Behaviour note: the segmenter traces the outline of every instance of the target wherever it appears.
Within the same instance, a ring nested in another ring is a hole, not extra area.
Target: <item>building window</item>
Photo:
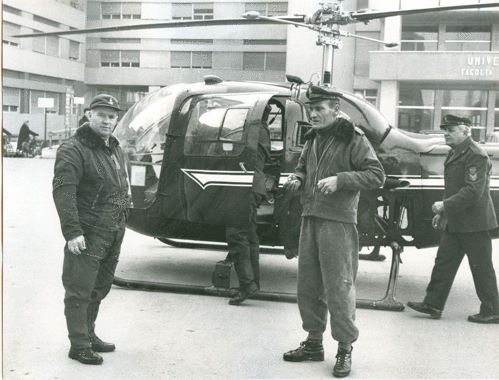
[[[58,57],[60,56],[59,51],[59,37],[55,36],[46,36],[44,37],[37,37],[32,39],[32,50],[36,52],[53,56]],[[34,33],[41,33],[37,30],[33,30]]]
[[[193,12],[194,20],[208,20],[213,19],[213,3],[196,3],[192,5],[194,5]]]
[[[188,3],[173,3],[172,6],[172,19],[175,20],[192,20],[193,14],[192,4]]]
[[[445,36],[445,51],[490,51],[491,47],[491,25],[447,25]]]
[[[288,9],[288,2],[270,2],[268,3],[245,3],[245,12],[256,11],[263,16],[282,16],[287,15]]]
[[[60,28],[60,23],[40,16],[34,15],[33,16],[33,21],[39,22],[53,27]]]
[[[20,104],[20,89],[14,88],[4,87],[2,91],[3,99],[3,112],[19,112]]]
[[[245,52],[243,55],[243,70],[266,71],[270,70],[285,71],[286,65],[286,53],[263,53]]]
[[[80,57],[80,43],[75,41],[70,40],[69,51],[69,58],[70,60],[79,61]]]
[[[213,39],[171,39],[171,44],[187,44],[191,45],[200,44],[213,44]]]
[[[132,2],[116,3],[106,2],[101,4],[101,19],[141,19],[141,3],[130,3]]]
[[[140,51],[126,50],[122,51],[110,50],[101,50],[100,55],[100,63],[101,67],[140,67]]]
[[[418,133],[424,130],[432,130],[433,122],[435,107],[435,90],[415,88],[413,85],[400,83],[399,92],[398,121],[398,128],[408,131]]]
[[[54,108],[47,108],[47,113],[52,114],[57,114],[59,111],[59,93],[34,90],[30,90],[30,114],[44,114],[44,108],[38,107],[38,98],[52,98],[54,101]],[[64,95],[66,94],[61,94]]]
[[[365,9],[369,9],[369,0],[357,0],[357,9],[360,10]]]
[[[19,16],[22,16],[22,11],[18,9],[5,4],[2,4],[2,10],[9,13]]]
[[[171,68],[184,68],[207,69],[212,69],[212,52],[187,52],[171,51]]]
[[[431,26],[419,25],[402,25],[401,50],[404,51],[438,51],[438,26],[436,25]]]
[[[19,39],[10,36],[20,34],[20,26],[9,22],[5,21],[2,23],[3,35],[2,33],[3,39],[2,41],[4,45],[5,44],[13,46],[19,46]]]
[[[140,38],[100,38],[100,43],[111,43],[115,44],[120,43],[125,43],[138,44],[142,41],[141,40]]]
[[[260,39],[246,39],[244,40],[243,41],[243,45],[286,45],[287,41],[288,40],[283,39],[283,40]]]
[[[377,103],[378,95],[378,90],[376,89],[365,89],[361,90],[354,90],[354,93],[371,104],[375,107],[378,107]]]
[[[79,0],[70,0],[70,6],[76,9],[80,10],[82,9],[82,5],[81,5]]]

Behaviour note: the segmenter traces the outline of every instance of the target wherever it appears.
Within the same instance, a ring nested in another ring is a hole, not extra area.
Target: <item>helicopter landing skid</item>
[[[362,308],[393,311],[404,311],[404,305],[400,302],[395,300],[395,292],[398,279],[399,268],[401,261],[400,255],[403,249],[397,242],[391,242],[392,254],[392,260],[390,273],[386,295],[382,300],[375,300],[357,299],[356,304],[358,308]]]
[[[202,286],[154,282],[150,282],[135,280],[127,280],[115,276],[112,283],[117,286],[135,290],[166,292],[185,294],[206,295],[224,297],[232,297],[236,295],[238,290],[237,288],[230,288],[230,271],[233,264],[225,260],[217,263],[212,278],[213,286]],[[391,244],[393,252],[391,269],[387,292],[385,298],[378,301],[374,300],[356,299],[356,306],[359,308],[364,308],[380,310],[397,311],[404,311],[404,305],[394,299],[399,269],[401,248],[396,242]],[[297,299],[296,294],[271,292],[260,291],[250,298],[256,300],[262,300],[280,302],[296,303]]]

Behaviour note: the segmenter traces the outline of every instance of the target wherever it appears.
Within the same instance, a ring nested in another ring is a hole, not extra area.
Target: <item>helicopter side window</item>
[[[189,119],[184,148],[184,154],[189,155],[214,156],[236,156],[242,153],[244,146],[243,140],[244,124],[250,108],[229,107],[235,105],[224,102],[219,99],[205,99],[198,102],[192,110]]]

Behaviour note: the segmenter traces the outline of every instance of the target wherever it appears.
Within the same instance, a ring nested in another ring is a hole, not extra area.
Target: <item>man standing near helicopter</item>
[[[271,110],[271,106],[267,104],[264,111],[259,132],[257,154],[255,160],[255,165],[253,182],[249,202],[250,211],[249,218],[242,227],[226,227],[226,238],[229,250],[228,259],[234,263],[234,267],[239,283],[239,289],[237,294],[229,300],[229,305],[239,305],[247,299],[258,292],[260,288],[259,249],[259,238],[257,234],[257,209],[262,199],[267,193],[265,181],[264,168],[265,164],[270,158],[270,131],[268,125],[268,120]]]
[[[358,255],[357,210],[360,190],[377,189],[384,183],[384,170],[369,142],[362,131],[340,115],[340,93],[327,88],[311,86],[307,92],[312,128],[305,136],[308,140],[304,147],[294,174],[290,175],[284,187],[290,190],[303,189],[301,200],[303,207],[298,259],[298,283],[297,298],[304,329],[308,334],[307,340],[301,343],[300,347],[284,354],[284,360],[293,362],[324,361],[323,334],[326,330],[328,310],[333,339],[338,341],[337,359],[333,372],[334,377],[344,377],[350,375],[352,344],[358,339],[359,331],[355,324],[356,297],[355,282],[358,265]]]
[[[428,314],[435,319],[440,319],[456,274],[465,254],[467,255],[477,294],[481,302],[480,313],[467,317],[470,322],[486,324],[499,322],[499,299],[497,281],[492,260],[492,244],[489,231],[498,226],[497,220],[490,192],[490,178],[492,170],[492,164],[486,152],[471,139],[470,132],[471,122],[469,118],[446,115],[440,128],[444,130],[446,143],[451,149],[445,161],[444,179],[445,183],[444,200],[433,203],[432,210],[436,214],[433,220],[433,228],[443,229],[443,233],[429,284],[426,291],[426,296],[423,302],[407,302],[409,307],[419,312]]]
[[[68,356],[84,364],[102,364],[103,358],[95,352],[109,352],[115,350],[115,345],[100,340],[95,333],[95,323],[101,302],[110,291],[119,256],[124,235],[127,209],[129,205],[128,184],[125,157],[117,139],[111,134],[118,119],[118,113],[121,109],[116,99],[109,95],[98,95],[90,103],[91,114],[89,122],[82,125],[70,139],[59,147],[54,167],[53,196],[65,241],[63,270],[62,279],[65,291],[65,314],[71,347]]]

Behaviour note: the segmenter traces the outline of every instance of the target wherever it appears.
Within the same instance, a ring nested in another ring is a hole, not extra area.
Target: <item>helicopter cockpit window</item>
[[[274,152],[278,151],[282,151],[283,147],[283,132],[282,134],[283,128],[282,129],[283,121],[283,114],[281,108],[275,104],[271,103],[271,110],[267,120],[270,132],[271,144],[271,151]]]
[[[184,148],[184,154],[189,155],[212,156],[238,156],[243,152],[245,143],[244,126],[250,109],[258,99],[253,95],[232,95],[221,97],[203,97],[195,101],[191,102],[191,106]]]

